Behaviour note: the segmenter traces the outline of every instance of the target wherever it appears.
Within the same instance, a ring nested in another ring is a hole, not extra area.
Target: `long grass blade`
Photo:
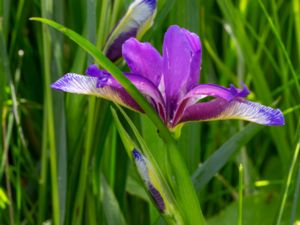
[[[281,202],[278,215],[276,221],[276,225],[280,225],[282,223],[282,219],[284,211],[287,201],[289,190],[292,183],[292,178],[296,164],[297,161],[299,157],[300,147],[300,139],[298,136],[298,141],[297,141],[293,156],[291,160],[290,166],[285,184]],[[299,134],[298,135],[299,137]]]
[[[110,187],[106,180],[106,179],[102,173],[101,178],[101,184],[102,198],[103,207],[106,218],[107,224],[110,225],[126,225],[126,222],[122,213],[120,209],[119,205],[115,196],[114,195],[113,191]]]
[[[193,173],[192,177],[195,188],[198,190],[202,189],[213,177],[228,161],[231,157],[234,154],[244,145],[256,134],[262,129],[262,127],[254,124],[249,124],[242,130],[236,134],[232,137],[224,144],[208,159]]]
[[[51,48],[50,50],[51,43],[50,31],[44,24],[42,28],[43,30],[43,48],[44,52],[43,57],[45,82],[44,84],[45,90],[44,88],[45,95],[46,100],[44,106],[44,110],[47,111],[48,132],[49,136],[47,138],[47,142],[49,143],[50,153],[50,160],[51,182],[52,199],[53,221],[54,225],[60,225],[60,202],[59,197],[58,174],[58,168],[56,148],[56,141],[54,119],[53,96],[49,87],[51,83],[51,70],[50,66],[51,58]],[[42,15],[47,16],[51,13],[52,8],[52,1],[47,1],[49,2],[42,1]]]
[[[297,74],[293,66],[287,51],[285,46],[284,45],[276,28],[264,5],[261,0],[259,0],[259,3],[263,11],[266,16],[272,30],[282,51],[285,58],[288,66],[289,66],[290,71],[292,74],[293,78],[295,82],[298,93],[299,95],[300,93],[300,83],[299,83]]]

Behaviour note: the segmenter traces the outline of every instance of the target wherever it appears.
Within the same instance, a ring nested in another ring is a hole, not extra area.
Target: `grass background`
[[[63,224],[164,224],[156,210],[149,201],[126,154],[114,124],[108,102],[96,98],[55,92],[49,88],[50,84],[66,72],[82,73],[93,60],[75,44],[61,34],[46,26],[27,20],[34,16],[49,18],[61,23],[86,37],[100,49],[104,46],[107,36],[118,20],[125,12],[131,0],[44,0],[21,0],[13,2],[9,0],[0,0],[0,113],[1,119],[0,160],[0,224],[40,224],[44,223]],[[286,126],[273,128],[251,125],[238,121],[225,121],[188,124],[184,126],[178,146],[192,176],[204,214],[209,224],[238,224],[238,210],[242,199],[243,224],[291,224],[300,219],[299,210],[300,166],[298,157],[300,134],[299,129],[300,73],[300,4],[298,0],[239,1],[159,0],[157,14],[154,25],[143,39],[152,43],[160,51],[164,33],[169,25],[176,24],[195,32],[200,36],[203,47],[203,59],[200,83],[215,83],[227,86],[232,83],[238,86],[242,80],[252,91],[249,99],[280,108],[285,114]],[[143,136],[149,147],[159,155],[163,149],[155,134],[155,130],[146,117],[128,112]],[[239,192],[239,177],[243,179],[244,189],[243,196]],[[201,162],[211,174],[197,169]],[[244,167],[243,176],[239,175],[238,164]],[[127,69],[120,63],[119,68]]]

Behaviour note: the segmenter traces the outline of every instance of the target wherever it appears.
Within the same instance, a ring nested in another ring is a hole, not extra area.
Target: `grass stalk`
[[[8,198],[10,202],[9,207],[9,211],[10,225],[14,225],[15,224],[14,207],[14,203],[12,195],[12,191],[10,177],[10,170],[9,161],[7,157],[6,159],[5,164],[5,168],[6,186],[7,190]],[[5,143],[6,146],[8,146],[8,143]]]
[[[48,132],[47,141],[49,145],[50,153],[50,162],[51,182],[52,200],[53,222],[54,225],[60,225],[60,202],[59,197],[58,174],[58,169],[56,149],[56,140],[54,122],[53,99],[50,87],[51,81],[51,70],[50,66],[51,60],[51,38],[49,28],[43,24],[42,28],[43,34],[42,32],[43,50],[44,78],[44,94],[46,99],[45,104],[45,110],[48,112],[43,115],[47,115],[47,119],[48,125],[47,124]],[[42,1],[42,16],[47,17],[51,14],[52,6],[52,0],[48,1]]]
[[[38,214],[37,218],[38,224],[42,224],[45,219],[46,206],[47,200],[47,183],[48,163],[48,141],[47,143],[48,130],[47,111],[45,107],[44,111],[43,126],[42,142],[41,163],[41,170],[39,180],[39,187],[38,208]],[[46,98],[44,100],[46,103]]]
[[[296,181],[295,186],[295,190],[293,198],[292,208],[291,213],[290,225],[292,225],[294,224],[297,213],[297,208],[299,207],[300,188],[300,161],[297,163],[299,164],[298,167],[298,172]]]
[[[81,167],[79,178],[79,185],[77,190],[77,194],[75,202],[73,214],[72,219],[72,224],[81,224],[82,222],[83,206],[85,205],[84,201],[87,196],[86,193],[87,186],[89,182],[88,175],[90,156],[92,151],[93,145],[95,125],[94,121],[95,117],[96,97],[89,97],[88,108],[87,128],[85,140],[83,157]],[[95,42],[96,26],[96,15],[95,11],[96,5],[96,1],[92,0],[89,0],[86,7],[87,11],[87,35],[91,42]],[[88,60],[91,61],[92,59]]]
[[[242,164],[240,164],[239,167],[239,191],[238,206],[239,204],[238,211],[238,223],[236,224],[240,225],[243,225],[243,198],[244,182],[244,169]]]
[[[286,48],[283,43],[279,33],[276,27],[266,9],[262,1],[260,0],[259,1],[259,3],[263,11],[266,16],[270,26],[274,34],[281,49],[286,61],[295,82],[298,93],[299,95],[300,93],[300,83],[299,83],[297,74],[293,66],[287,51]]]
[[[276,225],[280,225],[282,221],[282,218],[283,214],[286,204],[290,187],[292,182],[292,178],[295,166],[299,156],[300,148],[300,137],[298,137],[298,140],[296,144],[295,150],[293,156],[291,160],[290,166],[285,184],[281,202],[279,209],[279,212],[276,221]],[[300,135],[300,133],[297,134]]]

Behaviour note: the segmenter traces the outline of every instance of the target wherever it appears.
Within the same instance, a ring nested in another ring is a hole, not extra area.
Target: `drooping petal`
[[[284,125],[284,118],[282,112],[278,109],[274,109],[254,102],[248,101],[238,97],[230,101],[224,99],[218,98],[210,102],[198,103],[187,108],[184,113],[179,123],[190,121],[203,121],[214,120],[237,119],[245,120],[249,121],[264,125],[273,126],[279,126]]]
[[[106,54],[113,62],[122,56],[122,45],[128,38],[135,37],[140,38],[151,26],[153,22],[155,15],[157,0],[135,0],[129,7],[125,15],[119,22],[110,35],[106,43],[104,50]]]
[[[114,87],[108,85],[104,87],[99,87],[99,78],[90,76],[86,76],[73,73],[68,73],[51,85],[52,88],[58,90],[66,92],[80,94],[91,95],[103,98],[114,102],[129,108],[136,111],[142,112],[141,108],[134,101],[123,89]],[[103,81],[107,81],[107,79],[103,77]]]
[[[229,101],[235,98],[240,97],[246,97],[249,93],[249,91],[245,85],[244,85],[243,89],[240,89],[236,88],[232,85],[228,88],[213,84],[200,84],[202,85],[198,85],[187,93],[181,100],[178,105],[176,109],[172,123],[174,124],[178,123],[181,118],[182,117],[185,110],[190,106],[196,103],[200,100],[204,98],[209,96],[212,97],[224,99],[224,100]]]
[[[197,82],[196,76],[200,77],[199,76],[200,63],[201,53],[200,40],[199,43],[196,39],[196,36],[177,26],[171,26],[165,34],[163,50],[163,73],[165,85],[165,89],[167,102],[168,113],[172,119],[172,117],[178,101],[189,89],[192,86]]]
[[[51,87],[55,89],[67,92],[90,95],[101,97],[127,107],[136,111],[142,112],[142,110],[119,83],[110,74],[105,71],[102,71],[92,66],[90,66],[87,71],[91,76],[87,76],[71,73],[67,74],[54,83]],[[165,116],[164,108],[164,104],[161,96],[159,92],[155,86],[151,82],[144,78],[139,76],[130,74],[126,74],[127,77],[147,99],[155,108],[160,115],[163,120]],[[95,75],[100,74],[99,77]]]
[[[142,43],[134,38],[131,38],[123,44],[122,51],[123,56],[127,63],[132,73],[140,75],[152,81],[155,86],[158,86],[161,79],[162,71],[162,58],[157,50],[149,43]]]

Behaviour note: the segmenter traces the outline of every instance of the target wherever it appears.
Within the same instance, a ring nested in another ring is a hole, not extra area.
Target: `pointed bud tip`
[[[141,154],[137,149],[133,149],[132,154],[134,158],[138,160],[141,159],[142,159],[142,155]]]

